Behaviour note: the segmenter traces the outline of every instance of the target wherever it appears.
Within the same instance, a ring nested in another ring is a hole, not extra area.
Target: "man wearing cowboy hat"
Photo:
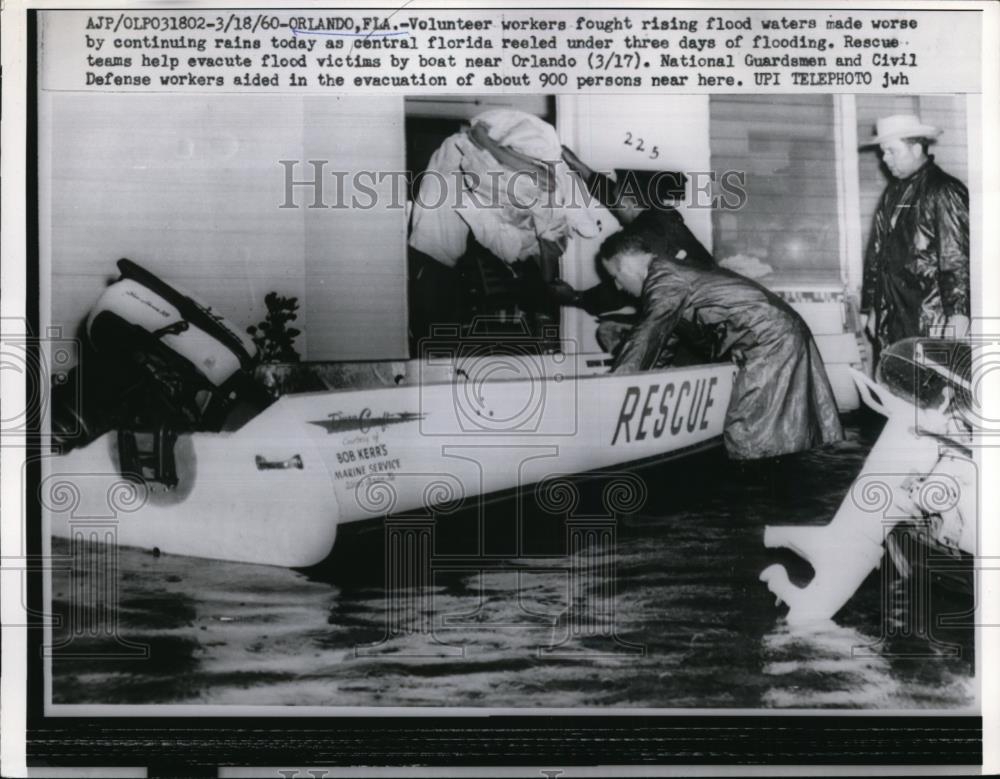
[[[901,339],[914,336],[965,337],[969,326],[970,294],[968,192],[965,185],[939,168],[927,151],[941,131],[912,115],[895,115],[877,120],[875,137],[864,146],[879,146],[884,163],[893,177],[879,201],[866,254],[861,303],[864,328],[874,342],[876,362],[881,350]]]

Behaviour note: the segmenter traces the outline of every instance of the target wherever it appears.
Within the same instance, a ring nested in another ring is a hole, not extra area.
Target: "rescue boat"
[[[390,376],[391,385],[284,395],[235,431],[181,433],[172,438],[172,464],[158,474],[152,459],[122,468],[126,437],[111,431],[86,445],[45,461],[40,496],[44,517],[54,536],[69,538],[92,534],[98,525],[106,540],[122,545],[197,557],[300,568],[321,562],[331,550],[340,524],[428,508],[452,507],[483,496],[519,489],[552,478],[642,461],[681,456],[720,443],[735,369],[727,364],[678,368],[637,375],[601,375],[604,360],[574,355],[474,356],[437,365],[428,361],[364,366],[364,374]],[[145,446],[154,456],[165,444],[150,432]]]
[[[691,366],[633,375],[609,375],[607,355],[544,354],[529,340],[504,342],[473,337],[434,346],[422,360],[377,363],[264,365],[253,368],[254,344],[238,329],[188,295],[127,260],[121,260],[121,278],[106,289],[87,322],[92,351],[91,382],[77,391],[83,403],[56,404],[51,428],[58,453],[44,459],[38,497],[45,523],[55,537],[85,539],[197,557],[289,567],[314,566],[331,552],[339,524],[421,510],[451,507],[559,477],[644,461],[681,456],[720,443],[735,370],[731,364]],[[249,389],[270,395],[248,413],[235,400]]]

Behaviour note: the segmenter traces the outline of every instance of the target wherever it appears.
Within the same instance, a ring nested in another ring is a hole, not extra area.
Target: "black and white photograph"
[[[23,274],[20,292],[4,281],[4,373],[24,383],[24,418],[4,413],[4,490],[23,495],[21,525],[5,505],[5,597],[20,602],[26,658],[27,765],[151,766],[149,775],[205,775],[206,766],[464,766],[461,741],[418,743],[444,717],[485,732],[509,718],[520,737],[547,726],[587,732],[511,749],[512,765],[571,767],[640,764],[984,764],[989,582],[992,452],[999,429],[986,401],[997,350],[996,272],[996,77],[983,53],[997,34],[996,6],[792,8],[568,7],[218,8],[185,5],[51,8],[18,6],[27,40],[24,177],[3,185],[27,193],[19,240],[4,247]],[[241,727],[270,729],[259,745],[244,728],[219,759],[199,734],[186,755],[170,728]],[[701,729],[689,746],[660,733],[651,747],[598,743],[639,724]],[[125,730],[139,722],[160,734],[148,760]],[[102,761],[88,737],[104,726],[123,750]],[[370,723],[377,745],[338,747],[338,727],[363,734]],[[470,765],[508,764],[468,734]],[[301,759],[280,741],[309,718]],[[5,126],[14,80],[4,65]],[[393,745],[393,722],[415,730]]]

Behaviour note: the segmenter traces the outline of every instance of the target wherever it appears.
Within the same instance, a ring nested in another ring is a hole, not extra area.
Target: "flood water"
[[[435,546],[425,586],[409,586],[423,569],[407,569],[410,581],[387,580],[385,529],[375,522],[342,532],[331,559],[308,572],[225,563],[121,549],[117,553],[117,592],[94,593],[82,562],[53,575],[54,608],[63,618],[53,668],[53,702],[353,706],[556,707],[963,709],[975,705],[974,638],[966,617],[950,628],[915,623],[908,602],[916,573],[903,580],[886,559],[834,621],[817,628],[790,630],[758,574],[773,561],[788,564],[794,578],[811,572],[792,555],[763,548],[764,524],[822,524],[830,520],[878,433],[869,420],[847,426],[848,440],[838,448],[748,468],[728,461],[720,450],[631,471],[631,478],[605,475],[538,497],[510,498],[415,525]],[[602,506],[610,482],[641,478],[646,499],[612,518]],[[931,581],[934,616],[968,611],[972,597]],[[68,542],[53,540],[55,555],[70,553]]]

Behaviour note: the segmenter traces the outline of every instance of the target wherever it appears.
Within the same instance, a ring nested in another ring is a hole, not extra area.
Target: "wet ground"
[[[342,706],[867,708],[880,709],[955,709],[975,705],[974,638],[965,618],[941,628],[937,618],[969,609],[972,598],[929,578],[933,619],[918,621],[911,606],[919,571],[904,580],[886,560],[832,623],[806,631],[789,629],[757,574],[772,562],[785,562],[794,576],[809,578],[810,568],[793,556],[763,549],[764,524],[827,523],[861,466],[878,429],[865,420],[848,426],[848,440],[838,448],[747,468],[728,461],[720,450],[617,475],[612,474],[431,519],[417,519],[389,531],[389,537],[434,545],[430,565],[387,566],[386,529],[376,522],[342,531],[333,554],[323,565],[304,571],[205,561],[125,549],[117,550],[117,591],[95,589],[82,554],[71,571],[57,571],[53,578],[54,607],[63,617],[53,669],[54,703],[166,703]],[[55,540],[55,554],[69,554],[69,544]]]

